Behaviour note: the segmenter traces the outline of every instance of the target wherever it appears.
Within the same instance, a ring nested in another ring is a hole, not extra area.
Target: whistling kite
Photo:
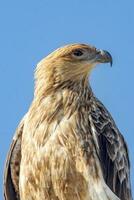
[[[94,200],[132,200],[131,196],[128,152],[126,144],[123,137],[116,126],[111,116],[104,106],[94,95],[88,82],[88,77],[95,65],[99,63],[112,63],[112,57],[107,51],[99,50],[91,46],[83,44],[73,44],[58,49],[49,55],[38,64],[35,75],[35,87],[34,98],[29,110],[22,120],[13,139],[6,163],[4,185],[4,194],[6,200]]]

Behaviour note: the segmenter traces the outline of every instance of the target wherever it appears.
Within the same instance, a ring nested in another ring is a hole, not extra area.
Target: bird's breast
[[[31,198],[39,200],[49,199],[58,200],[64,199],[69,200],[73,199],[73,200],[77,199],[84,200],[89,199],[89,175],[91,172],[95,179],[99,178],[98,177],[98,173],[96,170],[94,158],[95,150],[91,139],[89,118],[87,117],[88,113],[83,114],[79,112],[74,112],[71,116],[67,116],[61,117],[57,119],[53,120],[49,123],[45,120],[36,127],[32,134],[30,134],[30,128],[26,127],[24,133],[22,141],[22,156],[20,174],[20,188],[22,195],[22,200],[26,199],[30,200]],[[89,168],[88,165],[90,165],[95,167]]]

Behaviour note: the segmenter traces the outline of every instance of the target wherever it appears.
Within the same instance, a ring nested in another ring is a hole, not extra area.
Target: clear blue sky
[[[5,0],[0,2],[0,114],[0,185],[2,185],[3,168],[4,162],[12,137],[19,122],[22,117],[27,111],[32,100],[33,96],[33,75],[36,64],[45,56],[54,49],[65,44],[76,42],[88,43],[94,45],[98,48],[106,49],[113,55],[114,63],[112,68],[107,65],[99,65],[92,74],[91,79],[91,84],[95,94],[105,105],[109,110],[114,118],[120,130],[123,134],[128,144],[131,160],[131,171],[132,187],[134,191],[134,104],[134,19],[134,0],[129,0],[125,1],[120,0],[116,1],[110,0],[69,0],[65,1],[61,0],[25,0],[21,1],[15,0],[9,1]],[[2,190],[0,187],[0,199],[2,199]]]

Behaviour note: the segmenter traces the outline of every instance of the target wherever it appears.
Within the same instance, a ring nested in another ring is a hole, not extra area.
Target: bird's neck
[[[92,91],[88,84],[88,79],[86,83],[83,79],[79,84],[77,83],[70,83],[67,87],[67,83],[63,85],[59,88],[55,89],[55,91],[44,96],[43,94],[34,98],[33,102],[28,113],[29,113],[28,118],[29,129],[33,135],[36,134],[38,138],[37,141],[40,139],[42,141],[47,141],[43,138],[45,138],[49,137],[50,133],[56,125],[60,123],[65,118],[69,120],[70,119],[79,118],[75,116],[77,116],[82,112],[89,114],[89,112],[92,96]],[[42,133],[43,137],[38,135]]]
[[[54,86],[50,88],[50,87],[43,90],[42,87],[40,90],[36,90],[35,96],[34,100],[35,104],[39,105],[43,103],[45,106],[50,105],[52,106],[53,104],[60,105],[65,108],[70,108],[74,105],[79,106],[84,103],[90,101],[92,94],[93,96],[92,91],[88,81],[88,78],[84,78],[77,82],[75,81],[70,81],[70,80]]]

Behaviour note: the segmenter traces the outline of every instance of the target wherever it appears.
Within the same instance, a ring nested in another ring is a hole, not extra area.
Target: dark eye
[[[76,56],[82,56],[83,54],[82,50],[76,50],[72,53]]]

